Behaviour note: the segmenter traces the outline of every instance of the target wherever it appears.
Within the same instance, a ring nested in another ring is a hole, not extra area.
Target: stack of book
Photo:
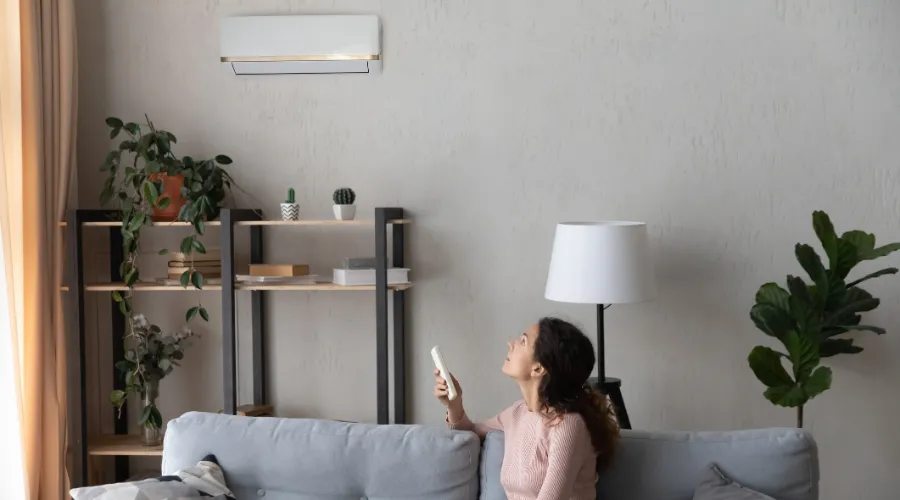
[[[236,278],[237,282],[263,284],[306,285],[311,285],[316,283],[317,276],[310,274],[310,269],[308,265],[281,264],[251,264],[249,275],[238,275]]]
[[[375,258],[349,258],[344,260],[344,267],[333,269],[333,282],[338,285],[347,286],[353,286],[374,285],[376,281]],[[409,283],[409,269],[403,268],[394,268],[392,267],[387,269],[387,283],[390,285]]]
[[[211,284],[220,283],[222,274],[221,265],[221,254],[219,250],[207,250],[207,253],[192,253],[186,254],[182,252],[174,252],[170,254],[170,259],[168,263],[167,277],[166,282],[170,282],[179,283],[183,273],[192,268],[203,275],[205,282]]]

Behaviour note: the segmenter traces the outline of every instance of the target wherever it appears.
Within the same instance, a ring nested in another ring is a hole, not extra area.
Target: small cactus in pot
[[[283,220],[299,220],[299,205],[295,201],[295,190],[291,187],[288,191],[288,196],[285,202],[281,203],[281,211]]]
[[[333,209],[336,220],[351,220],[355,217],[356,207],[354,204],[356,197],[355,192],[350,188],[340,188],[334,191],[333,198],[334,204]]]

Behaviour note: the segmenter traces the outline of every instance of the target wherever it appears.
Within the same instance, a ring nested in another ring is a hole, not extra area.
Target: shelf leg
[[[252,342],[253,350],[252,354],[253,384],[253,401],[255,405],[264,405],[267,401],[266,389],[267,385],[265,363],[264,301],[266,292],[260,291],[251,291],[252,323]],[[262,226],[252,226],[250,230],[251,242],[251,249],[250,262],[255,264],[264,262],[264,251]]]
[[[237,403],[236,382],[236,327],[235,294],[234,280],[235,274],[234,251],[234,218],[230,209],[222,209],[220,213],[221,229],[221,257],[222,277],[221,294],[223,319],[222,324],[223,370],[223,410],[225,414],[236,414]]]
[[[376,374],[377,396],[377,418],[378,424],[388,424],[390,419],[389,410],[389,398],[388,387],[389,383],[388,362],[388,302],[387,279],[387,236],[386,211],[382,208],[376,208],[375,223],[376,255]]]
[[[126,331],[126,318],[110,299],[112,359],[113,385],[114,390],[125,390],[125,384],[122,376],[115,367],[115,363],[125,358],[124,338]],[[110,257],[109,266],[111,282],[123,281],[119,268],[124,261],[124,240],[120,227],[111,227],[109,231],[109,241]],[[112,407],[114,422],[114,434],[128,434],[128,407],[127,403],[122,407],[121,416],[116,409]],[[114,461],[114,476],[116,482],[125,482],[129,475],[129,459],[125,456],[115,456]]]
[[[392,293],[393,307],[393,324],[394,404],[394,424],[406,424],[406,370],[405,307],[406,291],[397,290]],[[392,229],[392,267],[404,267],[404,261],[405,247],[404,243],[405,233],[405,224],[393,224]],[[402,211],[399,215],[394,213],[393,218],[403,218]]]
[[[85,352],[85,327],[84,310],[85,306],[84,285],[82,212],[77,210],[71,210],[67,217],[67,249],[69,264],[66,268],[68,272],[66,282],[69,287],[67,340],[68,420],[68,442],[72,455],[72,469],[69,474],[72,488],[88,485],[87,427],[86,410],[87,406]]]

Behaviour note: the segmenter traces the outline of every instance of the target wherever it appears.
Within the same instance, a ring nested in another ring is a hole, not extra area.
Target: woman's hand
[[[440,370],[434,369],[435,381],[434,395],[438,398],[441,403],[449,409],[456,410],[461,410],[462,406],[462,391],[458,382],[451,373],[450,376],[457,392],[457,397],[451,401],[448,397],[448,384],[440,375]]]

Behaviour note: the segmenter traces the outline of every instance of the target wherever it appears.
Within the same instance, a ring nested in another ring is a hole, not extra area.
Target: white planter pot
[[[295,203],[281,203],[281,212],[283,220],[299,220],[299,205]]]
[[[355,216],[356,210],[356,205],[333,205],[333,211],[336,219],[341,220],[353,220]]]

